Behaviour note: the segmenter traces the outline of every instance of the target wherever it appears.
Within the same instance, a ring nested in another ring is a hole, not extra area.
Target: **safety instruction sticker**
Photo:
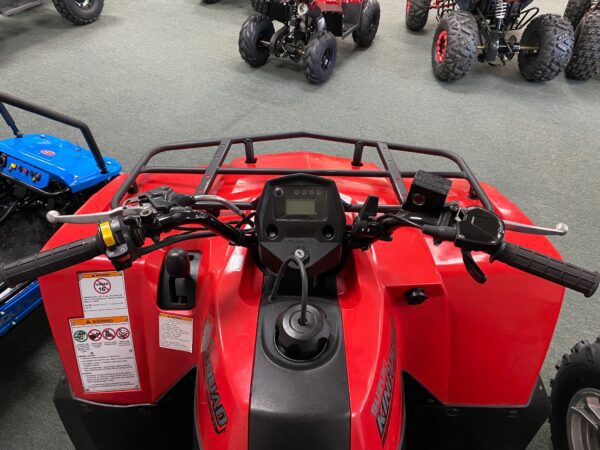
[[[127,316],[70,319],[71,332],[83,388],[87,392],[101,392],[136,389],[140,388],[139,380],[130,324]]]
[[[159,347],[192,353],[193,343],[193,319],[190,317],[179,316],[165,313],[160,313],[159,318]]]
[[[84,317],[98,317],[121,316],[128,315],[128,311],[125,287],[123,273],[116,271],[105,272],[79,273],[79,283]]]

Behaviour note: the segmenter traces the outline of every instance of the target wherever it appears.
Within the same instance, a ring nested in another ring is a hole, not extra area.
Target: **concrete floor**
[[[587,267],[598,268],[600,181],[599,131],[600,105],[600,78],[584,83],[568,82],[563,76],[546,84],[532,84],[521,79],[515,62],[500,70],[479,63],[467,77],[453,84],[440,84],[430,72],[429,51],[435,24],[433,19],[422,34],[409,34],[404,25],[404,1],[382,0],[382,18],[378,37],[370,50],[355,50],[352,41],[339,42],[339,64],[332,79],[323,86],[309,86],[297,65],[276,60],[261,69],[252,69],[240,59],[237,49],[237,35],[244,18],[252,12],[248,0],[225,0],[213,5],[203,5],[197,0],[125,2],[108,0],[102,20],[86,28],[75,28],[64,20],[48,5],[12,18],[0,17],[0,89],[84,119],[90,124],[101,146],[128,169],[145,150],[159,143],[231,135],[303,129],[451,149],[462,154],[482,180],[489,181],[508,195],[541,225],[567,221],[572,233],[554,241],[566,259]],[[30,448],[63,449],[71,446],[50,401],[61,366],[42,310],[0,341],[0,448]],[[554,362],[579,339],[594,339],[600,332],[598,295],[590,299],[569,293],[542,374],[545,383],[552,377]],[[530,449],[551,449],[547,427],[536,438]],[[561,0],[538,2],[543,11],[561,13],[565,2]],[[58,131],[52,126],[25,118],[20,121],[30,130]],[[399,166],[416,168],[417,161],[402,159]],[[189,164],[205,163],[206,158],[195,156]]]

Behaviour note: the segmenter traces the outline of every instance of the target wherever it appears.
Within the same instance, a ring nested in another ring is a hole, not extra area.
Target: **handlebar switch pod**
[[[492,253],[498,249],[504,240],[505,230],[505,226],[502,220],[498,215],[491,211],[480,207],[470,207],[462,210],[457,220],[457,229],[455,245],[460,248],[467,251],[480,251],[488,253]]]
[[[144,237],[140,226],[137,224],[126,225],[121,217],[114,217],[107,221],[99,224],[99,236],[106,247],[105,253],[117,270],[121,270],[131,267],[133,260],[133,251],[144,244]]]

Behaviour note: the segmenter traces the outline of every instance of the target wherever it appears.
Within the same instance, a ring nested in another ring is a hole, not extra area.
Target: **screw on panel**
[[[424,289],[420,288],[415,288],[407,291],[404,295],[405,299],[409,305],[419,305],[425,301],[429,298]]]

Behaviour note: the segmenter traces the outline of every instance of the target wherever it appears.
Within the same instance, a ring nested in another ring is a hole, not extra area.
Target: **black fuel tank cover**
[[[275,338],[278,351],[287,358],[296,361],[307,361],[313,359],[323,352],[331,337],[331,329],[327,320],[326,315],[320,308],[310,305],[307,306],[306,317],[306,323],[303,324],[301,318],[301,304],[296,304],[291,306],[279,314],[276,323],[276,331]]]

